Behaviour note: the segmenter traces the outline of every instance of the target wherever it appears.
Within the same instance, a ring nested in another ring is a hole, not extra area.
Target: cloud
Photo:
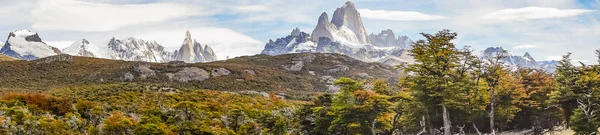
[[[109,31],[130,25],[149,23],[153,23],[206,14],[199,7],[182,4],[168,3],[134,4],[116,5],[69,0],[41,0],[38,4],[38,8],[32,11],[33,19],[34,19],[32,27],[35,29],[48,30],[67,30],[91,32],[105,31]]]
[[[445,19],[445,17],[440,15],[431,15],[413,11],[394,11],[378,10],[362,9],[358,9],[358,10],[363,18],[380,19],[384,20],[405,21],[415,21],[432,20],[436,20]]]
[[[192,36],[192,38],[196,39],[199,43],[209,45],[215,52],[219,60],[224,60],[228,56],[231,58],[239,56],[252,55],[259,54],[264,47],[264,43],[251,37],[227,28],[211,27],[198,27],[189,29]],[[179,49],[185,37],[185,31],[188,29],[171,29],[167,30],[161,30],[142,34],[135,36],[141,39],[148,39],[155,40],[163,45],[168,48],[175,49]]]
[[[515,9],[504,9],[494,12],[488,14],[482,17],[484,19],[500,20],[515,21],[520,21],[534,19],[562,18],[581,15],[587,13],[593,12],[596,10],[578,9],[562,9],[543,7],[537,7],[532,6],[528,7]]]
[[[265,5],[250,5],[248,6],[239,6],[234,8],[233,10],[237,12],[264,12],[269,11],[269,7]]]
[[[522,45],[514,46],[513,49],[529,49],[537,47],[536,45],[526,44]]]

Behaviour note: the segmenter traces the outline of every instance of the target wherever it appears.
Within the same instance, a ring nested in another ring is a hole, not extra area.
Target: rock
[[[304,53],[302,54],[301,54],[293,58],[293,60],[298,61],[302,61],[307,63],[311,63],[316,57],[316,55],[311,53]]]
[[[188,64],[182,61],[171,61],[167,63],[171,66],[177,67],[180,66],[184,66]]]
[[[215,68],[217,69],[214,69],[210,72],[213,72],[210,74],[214,77],[225,76],[230,74],[232,73],[228,70],[224,68]]]
[[[329,84],[333,84],[336,79],[334,77],[330,76],[322,76],[319,81],[323,83]]]
[[[359,77],[364,78],[370,78],[370,76],[366,73],[361,73],[360,72]]]
[[[255,71],[249,69],[245,69],[244,72],[251,75],[256,75]]]
[[[44,64],[51,63],[55,62],[64,61],[70,62],[73,61],[73,57],[69,55],[65,54],[61,54],[59,55],[43,58],[37,61],[36,64]]]
[[[204,81],[204,80],[209,78],[210,76],[210,74],[206,71],[202,69],[195,67],[187,67],[182,70],[178,72],[174,73],[170,73],[166,74],[169,78],[169,80],[174,80],[180,82],[199,81]]]
[[[308,71],[310,75],[316,75],[315,72],[316,71]]]
[[[120,79],[122,81],[133,81],[134,79],[134,75],[128,72],[129,73],[125,73]]]
[[[294,72],[302,70],[302,69],[304,65],[305,64],[301,61],[292,61],[292,64],[294,65],[283,65],[283,68],[288,71],[294,71]]]
[[[336,65],[335,67],[327,70],[324,72],[331,73],[336,73],[343,72],[349,70],[349,67],[346,65]]]
[[[296,27],[295,30],[294,28],[290,35],[294,37],[296,37],[300,35],[301,31],[300,32],[299,28]]]
[[[151,77],[156,75],[156,72],[150,68],[150,65],[145,65],[139,64],[135,66],[134,67],[134,72],[138,73],[139,74],[141,79],[146,79],[147,77]]]
[[[264,97],[269,97],[269,93],[264,92],[250,91],[241,91],[238,93],[242,94],[251,95],[260,95]]]

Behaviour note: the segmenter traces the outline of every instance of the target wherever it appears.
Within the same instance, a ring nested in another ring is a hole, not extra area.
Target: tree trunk
[[[494,102],[494,91],[492,88],[490,91],[490,110],[489,114],[490,120],[490,125],[491,135],[495,135],[494,120],[495,111]]]
[[[372,121],[371,125],[371,129],[372,135],[376,135],[375,126],[376,122],[376,118]]]
[[[443,117],[444,131],[444,135],[451,135],[451,129],[450,131],[451,125],[451,123],[449,118],[449,114],[445,105],[442,105],[443,111]]]

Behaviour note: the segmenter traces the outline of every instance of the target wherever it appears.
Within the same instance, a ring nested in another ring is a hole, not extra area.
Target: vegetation
[[[162,83],[161,77],[153,77],[143,81],[116,81],[122,72],[131,72],[136,63],[117,61],[101,61],[118,67],[89,63],[99,59],[76,58],[74,62],[49,63],[43,66],[52,69],[68,69],[79,71],[72,74],[51,73],[56,77],[41,75],[41,79],[33,79],[35,84],[20,83],[2,87],[0,102],[0,134],[153,134],[272,134],[276,135],[291,134],[374,134],[383,135],[416,134],[497,134],[503,132],[520,132],[516,134],[542,134],[567,128],[581,135],[597,134],[600,126],[600,66],[583,64],[574,66],[568,53],[558,64],[556,73],[548,73],[542,70],[521,68],[511,70],[500,60],[506,56],[500,55],[485,59],[477,58],[468,47],[459,49],[452,42],[458,35],[446,29],[434,34],[422,34],[425,38],[416,42],[412,47],[411,54],[417,60],[415,64],[397,66],[405,73],[392,85],[388,77],[378,80],[355,77],[352,72],[362,71],[354,69],[335,75],[340,78],[332,83],[340,90],[334,93],[306,90],[319,95],[311,97],[309,101],[304,98],[287,98],[275,92],[291,92],[291,90],[271,91],[265,95],[251,95],[239,90],[245,83],[227,85],[209,84],[219,81],[224,82],[247,74],[242,71],[250,68],[235,64],[252,61],[257,65],[249,66],[257,76],[246,78],[264,84],[246,88],[251,89],[259,86],[272,87],[268,81],[275,78],[257,75],[270,70],[280,79],[272,84],[288,84],[299,85],[294,80],[311,80],[304,71],[294,72],[281,71],[279,61],[286,59],[295,59],[295,54],[276,57],[264,56],[249,57],[201,65],[185,65],[189,67],[201,67],[207,69],[226,67],[232,71],[233,75],[204,82],[180,83]],[[33,76],[16,77],[8,75],[40,73],[49,73],[41,68],[35,68],[35,61],[11,61],[0,63],[5,69],[0,68],[0,76],[23,81]],[[317,58],[305,70],[314,71],[330,68],[326,59]],[[179,67],[168,64],[155,64],[151,68],[158,73],[166,73],[180,70]],[[229,91],[203,90],[197,83],[220,89]],[[101,71],[101,75],[89,76],[91,70]],[[52,84],[43,90],[27,90],[39,88],[44,84]],[[96,77],[108,78],[103,82],[95,82]],[[368,74],[384,74],[383,69]],[[275,64],[278,68],[273,68],[265,63]],[[363,63],[359,66],[378,66]],[[330,59],[344,58],[333,55]],[[24,71],[13,70],[20,66]],[[16,82],[1,79],[0,82]],[[68,82],[64,84],[54,84],[62,81]],[[12,70],[18,73],[4,73]],[[64,67],[66,63],[72,67]],[[78,62],[88,63],[83,65]]]
[[[3,54],[0,54],[0,61],[14,61],[18,59],[16,59],[11,57]]]

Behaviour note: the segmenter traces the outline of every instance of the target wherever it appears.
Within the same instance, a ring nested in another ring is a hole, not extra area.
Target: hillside
[[[12,61],[17,60],[17,59],[7,56],[3,54],[0,54],[0,61]]]
[[[260,55],[235,58],[230,60],[205,63],[185,63],[181,62],[159,63],[136,62],[61,55],[30,61],[10,61],[0,63],[0,85],[0,89],[7,91],[45,91],[53,89],[89,85],[121,83],[126,82],[181,89],[204,89],[234,91],[240,91],[250,93],[256,93],[264,95],[269,92],[275,92],[282,96],[298,99],[309,99],[310,94],[337,90],[332,86],[332,82],[339,77],[349,77],[357,79],[387,79],[393,83],[399,72],[389,66],[376,63],[366,63],[343,55],[318,53],[320,54],[302,53],[300,54],[290,54],[275,56]]]

